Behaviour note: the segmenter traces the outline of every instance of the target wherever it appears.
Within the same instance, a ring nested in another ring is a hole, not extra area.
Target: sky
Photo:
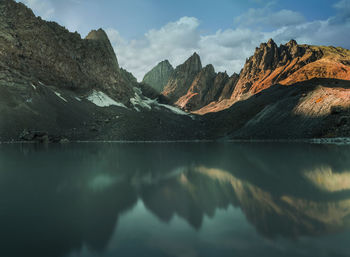
[[[117,56],[120,66],[133,73],[140,82],[146,73],[162,60],[168,59],[174,67],[182,63],[195,52],[200,54],[203,65],[213,64],[217,72],[226,71],[230,75],[234,72],[239,73],[248,57],[254,53],[256,47],[272,38],[278,44],[283,44],[294,38],[299,44],[328,45],[339,46],[350,49],[350,0],[212,0],[38,0],[17,0],[32,8],[35,14],[46,20],[55,21],[73,32],[78,31],[84,38],[91,29],[103,28],[107,32]]]

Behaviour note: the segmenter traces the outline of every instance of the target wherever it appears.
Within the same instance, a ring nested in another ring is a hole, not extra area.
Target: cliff
[[[170,77],[168,82],[164,88],[162,93],[171,103],[175,103],[181,96],[185,95],[193,82],[194,79],[197,75],[202,69],[202,66],[200,58],[198,54],[194,53],[186,62],[176,67],[173,73]]]
[[[166,60],[161,62],[145,75],[143,79],[143,82],[147,84],[157,91],[158,93],[162,92],[170,77],[174,71],[174,69],[167,59]]]

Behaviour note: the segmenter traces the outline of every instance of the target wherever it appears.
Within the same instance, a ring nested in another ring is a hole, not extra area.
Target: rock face
[[[174,71],[169,80],[162,93],[169,101],[170,103],[174,103],[181,97],[187,93],[193,82],[198,73],[202,70],[202,66],[200,58],[198,54],[194,53],[184,64],[178,66]]]
[[[267,43],[263,43],[256,50],[254,55],[248,59],[240,75],[240,77],[232,97],[234,99],[241,98],[245,98],[278,83],[284,85],[290,85],[298,82],[305,81],[315,78],[326,78],[350,80],[350,51],[342,48],[303,45],[298,45],[296,41],[292,40],[286,44],[278,47],[271,38]]]
[[[219,101],[227,99],[230,99],[231,96],[239,79],[239,75],[235,73],[228,79],[228,80],[225,84],[223,89],[222,90],[220,98],[218,99]]]
[[[121,74],[116,56],[106,34],[102,29],[90,32],[86,39],[82,39],[78,33],[71,33],[67,30],[56,23],[44,21],[36,17],[31,10],[24,5],[11,0],[2,0],[0,3],[0,56],[1,78],[6,77],[8,81],[15,77],[18,81],[19,77],[27,81],[39,81],[47,85],[63,88],[77,90],[88,90],[93,88],[97,88],[105,92],[115,99],[120,101],[126,103],[133,93],[132,89],[125,80]]]
[[[196,53],[183,64],[177,67],[163,91],[162,94],[169,99],[171,103],[189,112],[194,112],[202,108],[211,103],[215,103],[220,100],[227,99],[231,97],[234,88],[237,82],[238,75],[234,74],[230,79],[226,72],[217,74],[214,69],[213,65],[210,64],[203,68],[202,68],[200,57]]]
[[[228,108],[238,101],[247,99],[252,96],[276,84],[287,85],[291,85],[300,82],[307,81],[314,78],[336,79],[343,80],[350,80],[350,51],[342,48],[304,45],[298,45],[296,41],[291,39],[287,44],[278,46],[271,38],[267,43],[262,43],[258,49],[257,47],[254,55],[249,58],[238,77],[232,78],[236,85],[228,90],[224,89],[226,97],[229,92],[232,95],[227,99],[222,98],[216,103],[204,107],[195,113],[203,114],[223,110]],[[231,93],[232,88],[235,89]]]
[[[223,95],[223,89],[226,87],[225,91],[230,90],[229,76],[225,73],[220,73],[216,74],[213,65],[207,65],[196,77],[187,93],[179,99],[176,103],[176,105],[188,111],[195,111],[209,104],[209,103],[218,101],[221,98],[225,98],[230,96],[225,93]]]
[[[170,77],[174,71],[174,69],[167,59],[166,60],[161,62],[145,75],[143,79],[143,83],[145,83],[152,87],[154,89],[159,93],[161,93],[168,82]]]

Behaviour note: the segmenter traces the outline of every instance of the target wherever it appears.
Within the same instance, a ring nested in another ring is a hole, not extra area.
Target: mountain
[[[72,33],[56,23],[44,21],[24,5],[13,0],[2,0],[0,7],[0,141],[12,141],[25,140],[29,141],[94,140],[188,140],[215,139],[293,139],[323,137],[350,137],[350,50],[332,47],[299,45],[293,40],[279,47],[271,40],[257,48],[254,55],[248,59],[240,74],[216,73],[212,64],[203,67],[199,56],[196,52],[183,64],[179,65],[171,74],[161,94],[147,83],[138,83],[133,75],[119,66],[118,61],[107,35],[102,29],[91,31],[84,40],[78,33]],[[156,68],[153,77],[156,81],[165,80]],[[161,64],[159,70],[167,66],[171,71],[171,66],[165,62]]]
[[[207,65],[196,77],[187,93],[178,100],[175,104],[181,108],[187,111],[191,112],[196,113],[196,111],[206,107],[206,106],[217,103],[220,100],[229,99],[235,86],[237,82],[237,74],[235,74],[231,77],[228,76],[226,72],[215,73],[213,65]]]
[[[278,47],[271,38],[267,43],[262,43],[259,48],[256,48],[254,55],[248,59],[239,75],[239,79],[229,100],[223,100],[210,106],[207,106],[195,113],[203,114],[223,110],[231,106],[238,101],[246,99],[274,85],[278,84],[288,86],[315,78],[319,78],[345,80],[350,80],[350,51],[339,47],[333,47],[302,45],[298,45],[296,41],[292,40],[285,44]]]
[[[198,54],[194,53],[186,62],[176,67],[173,73],[170,77],[168,82],[164,88],[162,94],[168,99],[170,103],[175,103],[181,96],[185,95],[193,82],[194,79],[197,75],[202,69],[202,66],[200,58]]]
[[[117,58],[106,34],[102,29],[91,31],[86,38],[82,39],[78,33],[72,33],[56,23],[44,21],[40,17],[36,17],[31,10],[21,3],[17,3],[13,0],[2,0],[0,6],[0,141],[34,140],[43,141],[58,141],[62,139],[77,140],[170,140],[185,139],[202,137],[196,132],[186,130],[188,126],[196,127],[197,122],[193,117],[175,107],[159,103],[155,99],[158,94],[151,88],[145,84],[139,84],[133,75],[119,66]]]
[[[82,39],[78,33],[71,33],[64,28],[53,22],[47,22],[36,17],[31,10],[21,3],[17,3],[11,0],[3,0],[0,4],[0,62],[2,77],[13,78],[14,80],[31,81],[39,81],[43,83],[65,89],[80,90],[88,90],[97,88],[113,96],[114,99],[126,103],[133,94],[133,90],[123,78],[121,74],[116,56],[105,32],[101,29],[97,31],[91,31],[86,39]]]
[[[240,79],[232,96],[234,98],[244,98],[247,96],[252,95],[275,84],[290,85],[299,82],[309,80],[313,78],[328,78],[350,80],[350,51],[342,48],[303,45],[298,45],[296,41],[292,40],[286,44],[278,47],[271,38],[267,43],[263,43],[256,50],[254,55],[248,59],[240,75]]]
[[[167,59],[166,60],[161,62],[145,75],[142,82],[143,82],[149,85],[159,93],[161,93],[168,82],[170,77],[174,71],[174,69]]]
[[[189,112],[194,112],[206,106],[211,103],[215,103],[220,100],[230,98],[234,87],[237,81],[237,74],[235,74],[230,78],[226,72],[216,74],[214,67],[210,64],[203,68],[202,67],[200,58],[198,54],[194,53],[185,63],[177,67],[170,77],[162,93],[163,96],[168,99],[169,102]],[[151,75],[160,80],[161,74],[154,71],[158,66],[148,73],[147,73],[145,77]]]

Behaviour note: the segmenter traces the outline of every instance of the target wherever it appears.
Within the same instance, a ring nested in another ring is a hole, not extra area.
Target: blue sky
[[[350,0],[296,0],[292,1],[278,0],[173,0],[20,0],[34,10],[35,14],[41,16],[45,19],[56,21],[71,31],[78,31],[84,37],[90,30],[102,27],[107,31],[117,55],[120,65],[132,72],[140,80],[145,73],[160,61],[167,59],[175,66],[183,62],[195,51],[199,53],[204,64],[213,63],[217,71],[227,70],[229,74],[240,71],[245,61],[254,51],[255,47],[272,37],[277,43],[284,43],[293,38],[300,43],[330,45],[340,46],[350,48],[350,43],[347,36],[350,31]]]

